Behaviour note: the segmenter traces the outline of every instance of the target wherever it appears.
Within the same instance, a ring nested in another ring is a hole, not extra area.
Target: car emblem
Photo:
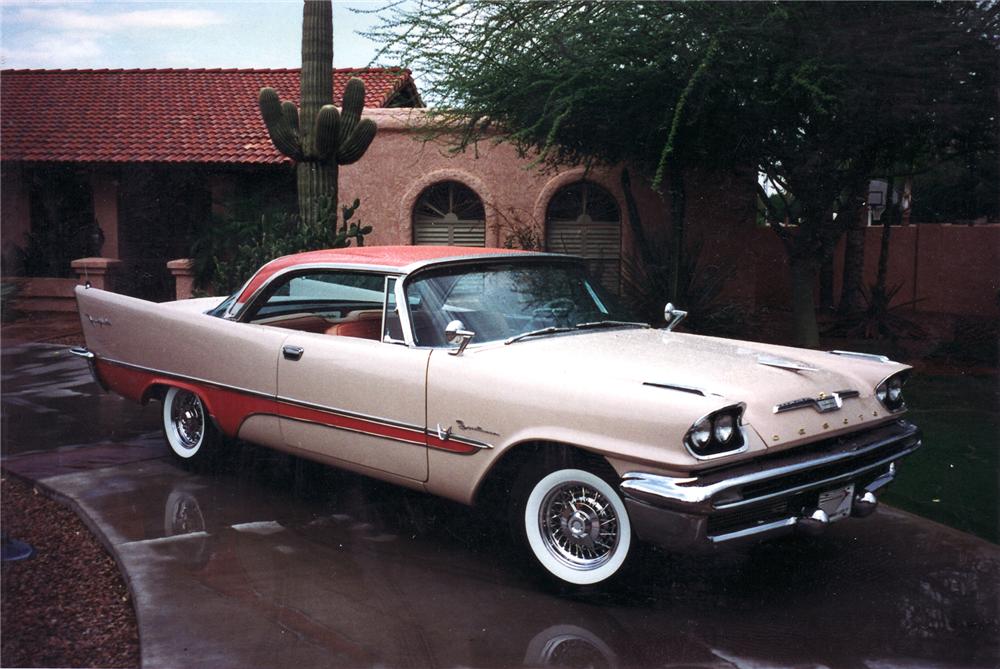
[[[821,392],[817,397],[813,398],[809,397],[801,398],[778,404],[773,407],[773,412],[776,414],[794,410],[811,406],[820,413],[826,413],[838,410],[843,406],[843,400],[849,398],[858,397],[860,393],[855,390],[842,390],[830,393]]]
[[[88,314],[87,313],[87,317],[92,326],[110,326],[111,322],[109,318],[103,317],[95,317]]]

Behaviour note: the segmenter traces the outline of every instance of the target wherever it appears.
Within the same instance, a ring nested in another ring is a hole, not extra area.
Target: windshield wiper
[[[598,321],[579,323],[574,326],[575,329],[592,329],[608,327],[617,327],[628,326],[646,328],[651,326],[647,323],[612,320],[604,320],[602,321]]]
[[[572,331],[575,328],[550,326],[543,328],[534,330],[518,334],[508,338],[504,342],[505,346],[511,344],[525,338],[550,334]]]

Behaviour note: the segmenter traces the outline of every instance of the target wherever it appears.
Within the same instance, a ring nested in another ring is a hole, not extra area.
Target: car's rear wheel
[[[163,430],[174,459],[186,466],[200,466],[207,463],[213,455],[212,451],[218,448],[218,438],[214,427],[209,419],[201,398],[195,393],[171,386],[166,392],[163,401]]]
[[[514,490],[518,504],[512,521],[515,534],[521,539],[528,553],[542,569],[544,574],[561,583],[576,586],[587,586],[605,583],[621,571],[629,556],[633,540],[631,526],[623,500],[611,483],[592,472],[569,466],[536,468],[523,472]]]

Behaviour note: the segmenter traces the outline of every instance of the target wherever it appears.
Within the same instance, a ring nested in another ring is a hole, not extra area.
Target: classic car
[[[184,464],[210,460],[224,438],[237,438],[483,508],[490,529],[507,527],[540,574],[558,583],[580,586],[602,583],[619,573],[639,540],[674,550],[699,550],[795,532],[818,533],[832,522],[873,512],[878,494],[896,475],[898,460],[921,446],[921,432],[900,416],[906,411],[902,389],[911,368],[878,355],[799,349],[674,332],[684,313],[667,305],[664,329],[638,321],[587,272],[585,260],[556,254],[478,248],[386,246],[314,251],[278,258],[263,266],[234,295],[157,304],[93,288],[77,287],[76,294],[87,346],[73,352],[87,359],[99,385],[134,401],[161,401],[163,429],[172,454]]]

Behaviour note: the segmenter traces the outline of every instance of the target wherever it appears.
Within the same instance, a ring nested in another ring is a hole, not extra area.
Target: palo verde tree
[[[342,114],[333,104],[333,47],[332,8],[330,0],[305,0],[303,9],[302,62],[300,81],[301,109],[289,101],[282,102],[274,88],[262,88],[259,98],[260,110],[272,141],[277,149],[296,162],[299,214],[304,225],[311,228],[325,217],[330,218],[329,225],[336,226],[339,166],[354,163],[362,157],[376,134],[376,125],[371,119],[361,119],[365,95],[364,82],[353,77],[345,88]]]
[[[911,155],[930,155],[946,149],[956,135],[969,135],[970,118],[984,116],[996,136],[995,35],[987,26],[988,5],[933,3],[615,3],[560,0],[544,3],[512,3],[488,0],[426,0],[392,5],[371,35],[387,45],[382,53],[411,66],[425,77],[424,92],[439,103],[438,127],[456,136],[460,148],[491,135],[549,163],[626,163],[665,191],[674,233],[669,254],[677,267],[683,242],[685,176],[693,166],[729,171],[741,167],[747,180],[763,174],[779,195],[794,198],[798,218],[786,222],[769,210],[767,218],[784,245],[792,271],[794,323],[799,344],[815,345],[818,340],[812,291],[820,263],[827,256],[864,199],[868,180],[893,159],[885,149],[898,139],[924,147]],[[982,66],[984,52],[994,59],[992,72]],[[761,205],[766,206],[769,194],[761,187]],[[992,103],[983,103],[983,90],[993,96]]]

